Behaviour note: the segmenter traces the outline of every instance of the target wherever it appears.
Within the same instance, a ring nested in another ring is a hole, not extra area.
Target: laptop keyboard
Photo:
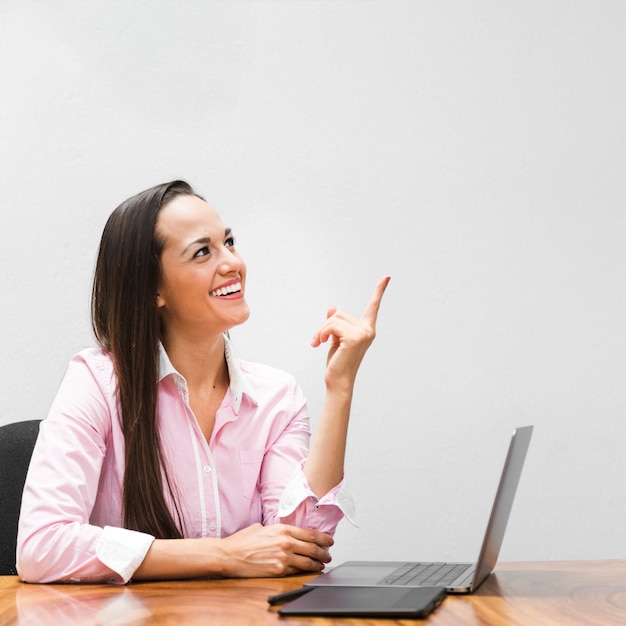
[[[382,585],[404,586],[409,584],[414,585],[418,584],[424,586],[448,586],[464,572],[474,566],[470,564],[444,563],[406,563],[398,568],[378,583]]]

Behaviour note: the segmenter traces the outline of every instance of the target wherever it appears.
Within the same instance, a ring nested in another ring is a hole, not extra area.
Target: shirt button
[[[205,471],[203,472],[210,473],[211,471],[211,466],[207,465],[205,465],[203,469]]]
[[[215,531],[216,527],[216,526],[215,522],[211,522],[209,525],[209,528],[211,531]]]

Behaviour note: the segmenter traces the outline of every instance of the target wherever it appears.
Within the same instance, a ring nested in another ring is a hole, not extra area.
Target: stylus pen
[[[267,600],[270,605],[276,605],[281,604],[294,599],[312,590],[314,587],[302,587],[297,589],[271,596],[269,596]]]

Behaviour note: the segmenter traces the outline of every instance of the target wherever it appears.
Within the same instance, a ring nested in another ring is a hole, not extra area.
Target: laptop
[[[513,432],[477,563],[411,562],[383,561],[347,561],[306,582],[304,586],[321,587],[387,587],[391,586],[410,587],[445,587],[448,593],[473,593],[494,569],[497,561],[533,430],[533,425],[516,428]]]

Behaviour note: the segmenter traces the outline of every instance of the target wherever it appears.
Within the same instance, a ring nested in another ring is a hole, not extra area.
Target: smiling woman
[[[245,298],[246,266],[236,249],[232,230],[223,224],[217,212],[183,180],[150,188],[123,202],[109,217],[101,239],[92,294],[92,323],[99,347],[80,352],[71,361],[48,416],[42,424],[25,487],[18,536],[17,565],[20,576],[30,582],[128,581],[134,579],[170,579],[212,575],[237,577],[268,576],[320,571],[329,560],[333,534],[343,515],[350,516],[350,499],[343,482],[343,467],[352,394],[359,365],[374,337],[379,306],[389,278],[381,278],[362,318],[332,309],[314,336],[313,347],[331,340],[325,376],[326,395],[315,439],[309,450],[309,417],[303,393],[290,374],[236,357],[226,331],[247,320],[249,312]]]

